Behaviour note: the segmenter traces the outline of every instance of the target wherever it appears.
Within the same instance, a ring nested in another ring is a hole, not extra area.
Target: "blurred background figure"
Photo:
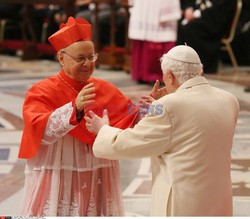
[[[110,20],[112,12],[112,5],[109,3],[101,2],[101,0],[99,4],[98,2],[98,14],[97,12],[98,20],[98,33],[93,32],[95,33],[93,35],[98,34],[98,36],[100,47],[108,46],[110,43],[110,37],[111,39],[110,32],[111,24]],[[117,46],[124,46],[125,42],[125,36],[124,38],[125,32],[125,13],[123,8],[121,5],[121,1],[123,0],[115,0],[114,6],[115,8],[115,42]],[[79,0],[77,1],[88,3],[88,7],[82,8],[76,13],[75,17],[79,17],[84,18],[89,21],[92,25],[95,25],[95,15],[94,11],[96,6],[96,4],[92,3],[91,5],[92,0]],[[96,27],[94,27],[94,30],[96,30]]]
[[[20,11],[22,7],[22,4],[17,4],[5,3],[1,3],[0,6],[0,19],[20,19]]]
[[[51,4],[47,4],[35,3],[31,5],[29,5],[29,15],[31,18],[32,26],[35,34],[36,42],[47,42],[48,44],[47,38],[59,29],[60,24],[66,22],[67,20],[67,15],[64,7],[57,5]],[[80,11],[86,11],[88,12],[84,18],[89,21],[90,19],[91,11],[89,11],[89,4],[92,0],[76,0],[75,3],[74,14],[76,14]],[[24,10],[22,13],[23,17],[24,15]]]
[[[28,6],[30,20],[34,33],[34,35],[36,42],[47,42],[48,35],[52,35],[53,33],[59,29],[59,27],[53,18],[54,14],[61,8],[59,6],[51,4],[49,5],[47,4],[35,3],[33,4]],[[23,7],[22,16],[25,16],[25,10]],[[26,34],[30,34],[28,30],[26,30]],[[30,39],[33,36],[29,36]]]
[[[250,1],[248,0],[242,0],[242,8],[238,23],[236,28],[234,40],[232,42],[232,48],[234,52],[237,61],[239,65],[243,66],[242,65],[246,66],[250,64]],[[221,58],[223,62],[230,62],[228,54],[223,54],[223,52]]]
[[[3,38],[12,39],[21,39],[21,34],[20,27],[22,18],[21,16],[22,4],[2,3],[0,5],[0,15],[1,27],[0,34],[1,32],[0,41],[2,41],[5,39]],[[4,31],[6,30],[6,26],[10,26],[13,28],[9,28],[8,31]]]
[[[80,17],[86,19],[88,22],[93,23],[93,20],[91,19],[92,15],[92,13],[91,9],[90,4],[92,1],[93,0],[76,0],[76,4],[75,2],[77,9],[75,15],[75,17]]]
[[[175,44],[177,37],[177,23],[181,16],[180,4],[179,0],[171,1],[173,0],[134,0],[130,2],[132,5],[129,26],[129,37],[132,41],[132,79],[136,80],[140,83],[148,83],[163,79],[159,60],[163,53],[168,52]]]
[[[98,3],[98,10],[97,14],[98,18],[98,33],[95,32],[96,29],[95,24],[95,8],[97,4],[92,2],[92,0],[76,0],[75,5],[75,17],[80,17],[85,19],[93,25],[94,35],[94,39],[96,38],[95,35],[98,34],[99,44],[101,48],[110,44],[110,27],[111,29],[110,21],[112,6],[108,3],[102,2]],[[124,46],[125,42],[125,14],[123,9],[121,5],[121,0],[115,0],[115,11],[116,17],[115,22],[116,30],[115,34],[116,46]],[[57,23],[57,29],[59,29],[59,25],[67,20],[67,16],[64,9],[60,7],[60,10],[57,10],[52,17],[52,21],[51,19],[50,22],[53,28]],[[55,32],[54,28],[51,32]]]
[[[183,17],[179,24],[178,40],[177,44],[182,44],[186,43],[187,45],[192,47],[196,50],[199,55],[204,66],[204,73],[216,73],[218,69],[218,65],[220,50],[221,41],[222,37],[228,34],[235,11],[236,7],[236,0],[181,0],[181,5],[183,12]]]

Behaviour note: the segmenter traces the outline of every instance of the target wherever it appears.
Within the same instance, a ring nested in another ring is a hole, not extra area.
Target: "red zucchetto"
[[[62,23],[60,26],[60,30],[59,30],[48,38],[49,41],[56,50],[57,51],[61,50],[61,49],[65,48],[75,42],[79,41],[83,41],[92,40],[92,28],[91,24],[86,21],[85,19],[81,18],[77,18],[69,17],[67,22],[66,24]]]

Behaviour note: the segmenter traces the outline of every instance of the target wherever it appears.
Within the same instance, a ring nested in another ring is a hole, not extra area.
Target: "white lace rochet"
[[[118,216],[123,215],[123,208],[121,198],[121,194],[119,182],[119,166],[118,162],[94,157],[91,145],[87,145],[74,138],[67,133],[75,127],[69,123],[73,110],[71,102],[54,111],[49,118],[42,140],[41,146],[35,157],[27,160],[27,164],[25,170],[26,177],[25,184],[25,191],[24,204],[21,215],[26,216]]]

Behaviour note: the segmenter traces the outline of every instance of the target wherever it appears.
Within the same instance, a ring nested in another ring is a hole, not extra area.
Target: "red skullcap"
[[[57,51],[58,51],[78,41],[85,41],[92,40],[92,26],[85,19],[81,18],[77,18],[69,17],[67,22],[66,24],[62,23],[60,26],[60,30],[59,30],[48,38],[49,41],[56,50]]]

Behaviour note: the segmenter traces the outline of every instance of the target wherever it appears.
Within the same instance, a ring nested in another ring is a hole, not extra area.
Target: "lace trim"
[[[77,198],[76,194],[74,194],[74,198],[71,204],[69,206],[69,200],[68,202],[67,197],[65,194],[64,197],[60,202],[58,205],[57,210],[57,216],[79,216],[79,206],[77,202]],[[50,214],[50,207],[52,203],[51,202],[51,197],[50,195],[46,203],[46,204],[43,209],[43,216],[53,216],[51,215]]]
[[[107,196],[107,215],[105,216],[113,216],[118,215],[118,210],[114,202],[114,201],[113,197],[112,199],[110,193],[108,193]]]
[[[71,102],[59,108],[52,113],[50,119],[50,123],[46,133],[46,135],[52,137],[50,136],[61,137],[62,132],[63,133],[68,132],[68,127],[71,126],[69,123],[70,118],[73,111],[73,108]]]
[[[50,216],[50,207],[51,199],[51,195],[49,195],[49,197],[43,209],[43,216]]]
[[[65,194],[64,197],[60,202],[58,205],[57,212],[59,217],[60,216],[65,216],[69,215],[69,200],[68,202],[67,198]]]
[[[60,216],[79,216],[79,206],[77,202],[77,198],[76,194],[74,194],[74,198],[70,205],[69,204],[69,200],[68,202],[67,198],[65,194],[64,197],[60,202],[58,205],[57,211],[57,215]],[[106,216],[111,216],[118,215],[118,210],[116,206],[113,197],[112,199],[110,193],[108,193],[106,198],[107,208],[106,210],[107,214]],[[88,216],[97,216],[97,211],[95,199],[92,197],[91,197],[88,208],[87,213]],[[51,200],[50,195],[46,203],[46,204],[43,209],[43,216],[51,216],[50,214],[50,210]]]
[[[70,215],[71,216],[79,216],[79,206],[78,206],[76,194],[74,196],[73,202],[71,204],[70,209],[70,213],[69,211]]]
[[[70,102],[67,104],[66,104],[59,108],[54,111],[49,118],[44,134],[42,141],[42,144],[50,144],[56,141],[61,137],[68,133],[68,132],[75,127],[70,124],[70,120],[73,110],[72,103]]]
[[[90,200],[89,204],[88,211],[87,215],[90,216],[96,216],[97,215],[96,204],[94,199],[93,196]]]

